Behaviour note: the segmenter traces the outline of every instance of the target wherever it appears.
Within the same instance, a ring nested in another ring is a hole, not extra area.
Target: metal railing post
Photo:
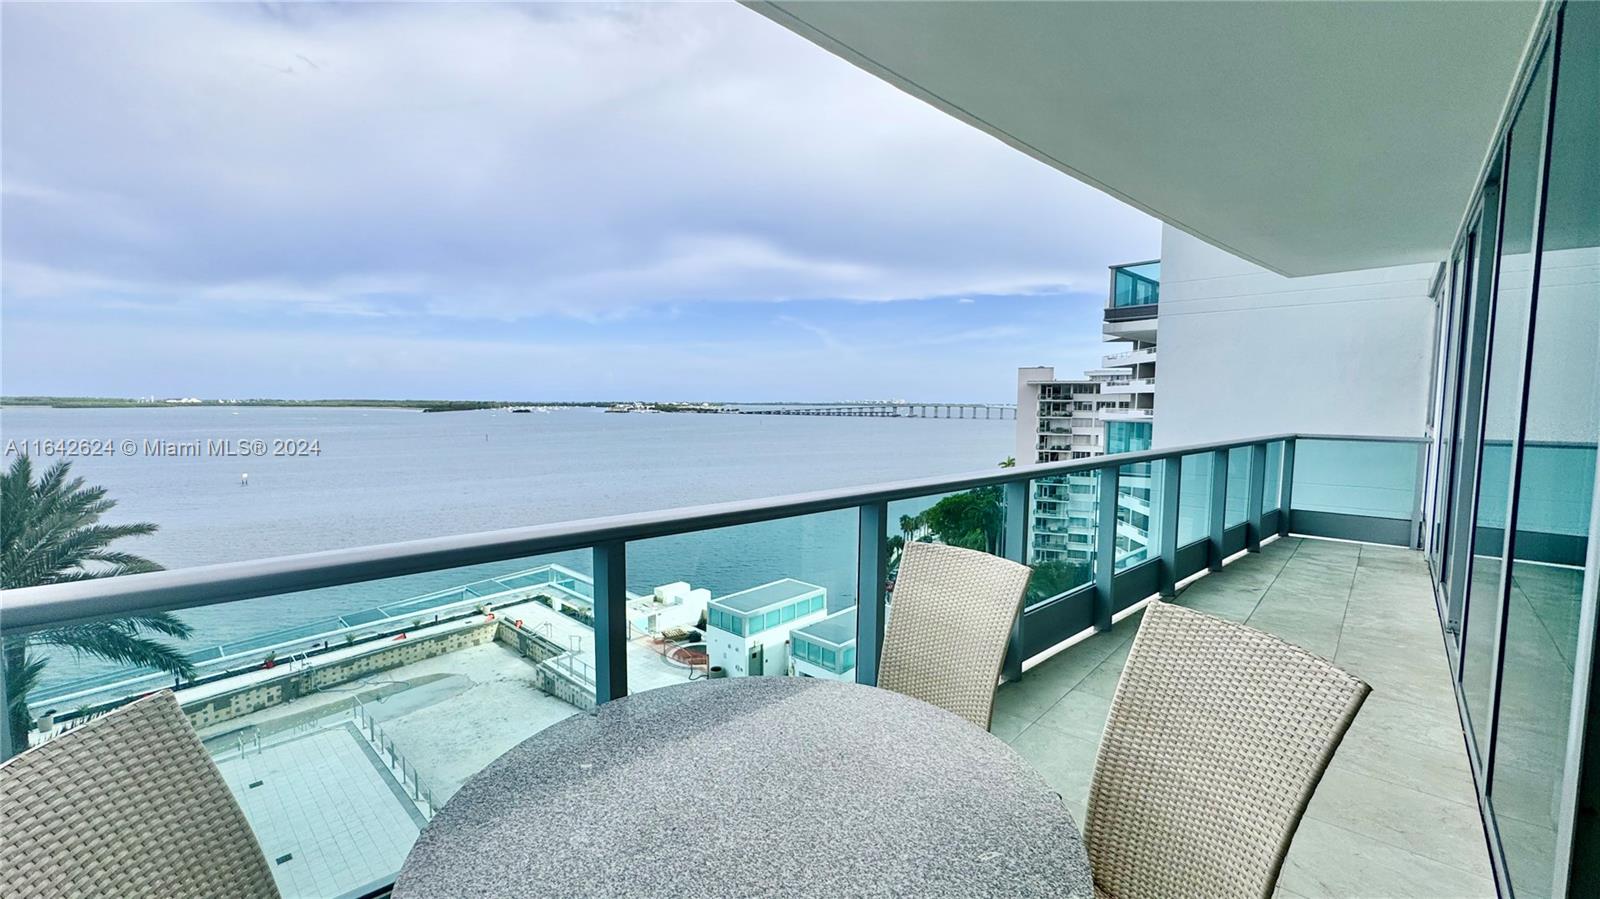
[[[1156,463],[1161,474],[1159,527],[1160,531],[1160,596],[1170,598],[1176,595],[1179,510],[1182,469],[1182,456],[1173,456]]]
[[[1266,456],[1266,444],[1260,443],[1250,446],[1248,478],[1246,544],[1248,552],[1257,553],[1261,550],[1263,509],[1264,501]]]
[[[1225,450],[1216,450],[1211,453],[1212,459],[1210,493],[1211,493],[1208,550],[1208,567],[1211,572],[1220,572],[1223,567],[1224,551],[1223,540],[1226,527],[1226,510],[1228,463],[1229,452]]]
[[[1021,564],[1027,564],[1027,525],[1031,514],[1029,480],[1023,480],[1005,483],[1002,488],[1003,508],[1005,514],[1002,551],[1004,557]],[[1007,681],[1021,680],[1024,655],[1023,631],[1026,600],[1025,596],[1019,603],[1014,621],[1002,671],[1003,678]]]
[[[876,686],[885,625],[888,551],[887,519],[887,502],[866,503],[858,507],[857,646],[856,683]]]
[[[1279,505],[1279,535],[1286,537],[1290,533],[1292,500],[1292,487],[1294,474],[1296,441],[1291,437],[1283,441],[1281,472],[1281,483]]]
[[[1109,465],[1096,470],[1098,508],[1094,570],[1095,580],[1093,623],[1096,631],[1105,632],[1111,630],[1113,610],[1119,465]]]
[[[624,697],[628,694],[626,655],[626,544],[620,540],[596,545],[593,549],[594,591],[594,623],[596,668],[595,677],[597,704]]]
[[[1416,471],[1413,488],[1413,504],[1410,548],[1425,549],[1426,544],[1423,538],[1425,517],[1424,512],[1428,464],[1431,448],[1429,441],[1418,445]]]

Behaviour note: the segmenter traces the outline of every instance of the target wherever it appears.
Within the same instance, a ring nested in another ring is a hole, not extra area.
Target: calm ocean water
[[[607,413],[583,408],[530,414],[363,409],[207,408],[60,410],[11,406],[0,412],[0,442],[79,438],[113,442],[301,439],[318,441],[319,456],[271,458],[151,457],[143,453],[74,459],[74,473],[106,487],[119,504],[108,521],[155,521],[161,531],[122,546],[174,568],[963,472],[991,467],[1012,452],[1014,421]],[[721,594],[788,575],[827,586],[833,609],[854,603],[855,514],[844,511],[629,545],[629,585],[635,592],[680,579]],[[573,553],[434,573],[183,611],[198,647],[341,614],[553,560],[588,572],[588,554]],[[99,671],[97,663],[56,658],[45,682]],[[890,509],[894,518],[921,503]]]

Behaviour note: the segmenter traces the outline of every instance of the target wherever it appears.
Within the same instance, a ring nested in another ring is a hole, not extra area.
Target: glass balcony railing
[[[560,720],[633,692],[715,676],[812,676],[873,684],[900,553],[909,541],[943,541],[1027,562],[1036,569],[1007,659],[1006,678],[1015,679],[1063,641],[1110,629],[1114,616],[1274,534],[1288,531],[1410,545],[1416,533],[1420,440],[1278,435],[1226,443],[1150,451],[791,496],[0,592],[0,636],[47,661],[25,700],[31,732],[3,734],[6,746],[46,741],[152,689],[171,687],[246,813],[285,896],[360,895],[390,883],[422,827],[466,780],[516,744]],[[260,623],[251,637],[185,647],[197,675],[187,680],[48,651],[49,632],[90,620],[171,611],[199,633],[239,633],[239,623]]]
[[[1114,267],[1112,271],[1112,308],[1121,308],[1154,304],[1159,302],[1160,261],[1153,261],[1143,263]]]

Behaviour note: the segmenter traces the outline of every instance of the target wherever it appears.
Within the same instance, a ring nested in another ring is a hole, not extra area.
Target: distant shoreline
[[[882,405],[881,401],[851,401],[659,402],[619,400],[563,401],[502,401],[343,399],[298,400],[265,398],[237,399],[162,398],[146,399],[109,397],[31,396],[0,396],[0,407],[43,407],[61,409],[151,408],[229,407],[379,408],[412,409],[427,412],[473,411],[520,408],[597,408],[632,407],[664,412],[697,412],[714,411],[706,407],[759,406]]]
[[[419,410],[424,412],[469,411],[533,406],[556,407],[607,407],[613,403],[598,401],[570,402],[533,402],[421,400],[339,399],[298,400],[260,398],[232,400],[212,399],[145,399],[98,397],[0,396],[0,406],[26,406],[65,409],[224,407],[390,408]]]

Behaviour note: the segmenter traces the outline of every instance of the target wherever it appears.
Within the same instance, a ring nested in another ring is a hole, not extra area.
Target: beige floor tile
[[[1287,897],[1469,897],[1494,895],[1480,819],[1426,565],[1419,553],[1292,537],[1274,543],[1186,586],[1177,603],[1258,627],[1325,656],[1371,683],[1374,690],[1334,759],[1293,844],[1278,893]],[[1137,622],[1123,622],[1113,634],[1097,637],[1030,672],[1021,684],[1003,686],[997,699],[996,731],[1007,730],[1011,744],[1037,767],[1082,822],[1098,740]],[[1513,837],[1528,857],[1537,856],[1543,835],[1531,826]]]
[[[1483,827],[1476,807],[1343,769],[1329,767],[1307,810],[1307,817],[1363,833],[1370,838],[1402,850],[1486,879],[1490,874],[1484,849]]]
[[[1110,699],[1086,690],[1074,690],[1068,692],[1059,702],[1040,716],[1037,723],[1087,739],[1098,740],[1103,731],[1111,703]]]
[[[1098,667],[1101,662],[1117,648],[1116,641],[1097,637],[1070,648],[1024,673],[1020,681],[1001,685],[996,692],[994,710],[1032,722]]]
[[[1075,687],[1076,691],[1091,693],[1109,700],[1113,698],[1121,675],[1122,669],[1133,644],[1129,643],[1123,646],[1113,653]]]
[[[997,709],[992,713],[990,729],[991,734],[1003,741],[1009,742],[1022,733],[1032,722],[1028,717],[1010,714]]]
[[[1014,749],[1028,761],[1062,797],[1068,803],[1086,804],[1098,746],[1098,739],[1086,739],[1039,724],[1031,726],[1011,743]]]
[[[1388,899],[1496,899],[1496,891],[1492,881],[1402,850],[1355,831],[1310,818],[1303,821],[1293,841],[1279,882],[1285,889],[1309,899],[1351,899],[1355,897],[1382,897]]]

